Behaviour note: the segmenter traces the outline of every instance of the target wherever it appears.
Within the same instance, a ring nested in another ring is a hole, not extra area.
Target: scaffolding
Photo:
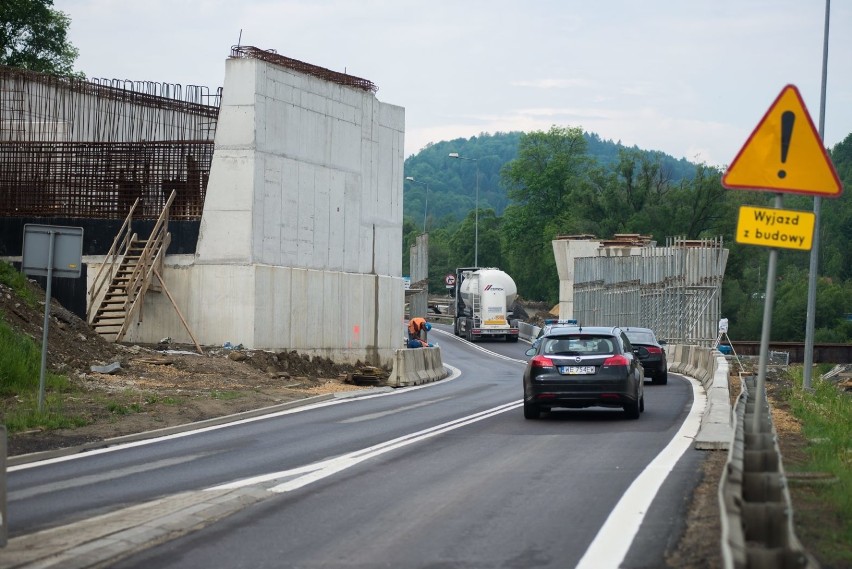
[[[212,160],[221,89],[213,93],[208,88],[164,83],[65,77],[0,66],[0,217],[42,217],[123,219],[136,199],[141,199],[138,214],[141,219],[156,219],[171,192],[177,191],[172,216],[177,219],[200,219]]]
[[[659,338],[675,343],[711,346],[715,340],[721,311],[721,291],[728,252],[723,246],[722,238],[693,240],[676,237],[667,239],[666,247],[646,246],[637,248],[637,255],[581,257],[574,260],[574,317],[584,325],[612,325],[646,327],[654,329]]]

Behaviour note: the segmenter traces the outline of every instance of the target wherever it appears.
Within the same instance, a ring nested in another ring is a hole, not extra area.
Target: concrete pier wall
[[[341,361],[389,364],[399,343],[404,303],[404,287],[401,275],[401,256],[404,108],[379,102],[372,92],[338,84],[258,59],[228,58],[213,159],[196,253],[191,260],[166,257],[165,282],[200,344],[213,345],[228,341],[259,349],[291,349],[325,355]],[[142,320],[131,328],[127,341],[155,342],[167,335],[176,341],[191,341],[166,295],[153,293],[146,296]]]

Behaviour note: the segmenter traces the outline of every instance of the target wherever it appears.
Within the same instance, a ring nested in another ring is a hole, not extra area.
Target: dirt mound
[[[301,354],[293,350],[276,352],[219,346],[203,348],[203,354],[197,353],[195,347],[164,342],[156,345],[116,344],[105,340],[94,332],[85,322],[54,300],[51,304],[47,358],[48,370],[67,376],[72,386],[70,391],[47,397],[58,407],[48,410],[73,419],[83,426],[52,430],[37,429],[9,433],[9,455],[16,455],[74,445],[241,412],[322,394],[363,388],[348,381],[361,365],[338,364],[327,358]],[[33,281],[26,281],[28,296],[42,301],[28,304],[8,286],[0,283],[0,318],[17,333],[30,337],[37,346],[41,347],[44,316],[44,292]],[[0,400],[0,418],[32,412],[33,400],[14,396]]]

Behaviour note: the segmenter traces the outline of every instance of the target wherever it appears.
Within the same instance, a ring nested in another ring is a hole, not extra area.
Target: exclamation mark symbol
[[[791,111],[785,111],[781,117],[781,164],[787,163],[786,162],[795,119],[795,113]],[[782,179],[786,177],[786,172],[783,168],[778,171],[778,177]]]

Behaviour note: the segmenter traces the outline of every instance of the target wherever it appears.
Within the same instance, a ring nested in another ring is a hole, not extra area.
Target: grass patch
[[[147,395],[144,399],[145,405],[153,405],[160,404],[172,406],[181,404],[182,400],[179,398],[171,396],[163,396],[153,393]]]
[[[119,402],[112,401],[107,404],[107,409],[111,415],[127,415],[141,412],[143,408],[141,404],[137,403],[124,404]]]
[[[831,512],[832,523],[822,523],[819,531],[809,538],[818,540],[818,545],[812,553],[818,554],[824,563],[832,566],[852,563],[852,489],[852,396],[839,390],[833,382],[820,380],[817,373],[812,383],[813,391],[805,391],[802,387],[802,367],[797,367],[790,370],[794,386],[784,395],[792,412],[801,423],[803,435],[808,439],[807,462],[800,467],[802,471],[830,473],[837,479],[836,483],[812,486],[795,494],[803,500],[817,502],[804,509],[819,508],[825,513]],[[806,517],[810,514],[806,511],[802,513]]]
[[[18,395],[38,390],[41,367],[41,348],[29,337],[18,334],[7,325],[0,313],[0,396]],[[69,383],[66,377],[46,371],[45,378],[46,387],[55,390],[63,390],[69,388]]]
[[[6,426],[9,433],[35,429],[54,429],[80,426],[89,423],[87,418],[67,414],[62,403],[62,395],[75,390],[66,376],[45,371],[45,396],[43,409],[39,412],[38,405],[39,384],[41,369],[41,348],[29,337],[18,334],[7,325],[0,313],[0,397],[9,398],[10,402],[0,407],[2,414],[2,421]]]
[[[0,283],[4,284],[12,289],[18,297],[22,299],[30,308],[36,308],[38,305],[38,300],[28,285],[26,276],[15,269],[13,265],[5,261],[0,261]]]
[[[41,348],[29,337],[18,334],[8,326],[0,314],[0,396],[8,396],[23,395],[32,392],[38,393],[41,368]],[[45,388],[55,391],[66,391],[70,389],[71,385],[67,377],[45,370]]]
[[[234,400],[240,398],[244,396],[241,392],[235,391],[219,391],[217,390],[210,393],[210,398],[218,400]]]
[[[38,410],[37,392],[20,398],[22,402],[4,414],[3,421],[9,434],[36,429],[44,429],[48,430],[83,426],[89,423],[88,417],[69,415],[64,410],[60,393],[46,393],[42,412]]]

